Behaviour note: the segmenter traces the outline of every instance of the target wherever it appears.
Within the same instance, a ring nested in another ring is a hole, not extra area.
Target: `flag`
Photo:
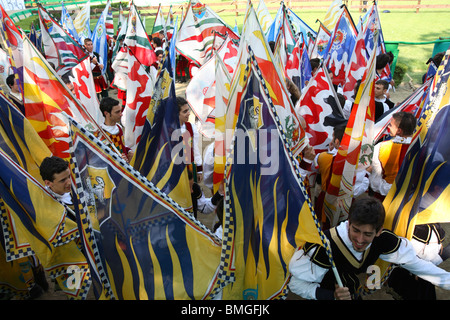
[[[447,212],[449,193],[449,182],[448,178],[449,172],[448,160],[449,114],[450,96],[446,89],[449,83],[450,65],[449,61],[450,51],[447,51],[444,60],[438,70],[436,83],[430,87],[430,98],[424,108],[413,135],[412,141],[393,184],[383,202],[386,212],[384,228],[392,231],[400,236],[411,239],[416,225],[434,223],[446,223],[450,222]],[[381,268],[380,284],[385,283],[393,267],[385,261],[379,260],[375,264]],[[365,293],[370,292],[369,288],[364,288]]]
[[[259,0],[256,12],[258,20],[265,35],[269,28],[273,22],[273,20],[267,7],[265,4],[264,0]]]
[[[78,36],[78,41],[80,44],[84,44],[84,40],[87,38],[91,38],[90,19],[90,0],[88,0],[82,7],[75,18],[73,19],[73,23]]]
[[[355,183],[356,171],[364,169],[370,165],[370,161],[373,150],[373,129],[375,108],[374,93],[374,83],[375,75],[376,55],[373,53],[369,60],[368,67],[363,77],[355,99],[354,105],[347,123],[345,131],[331,169],[331,179],[325,194],[324,207],[324,211],[330,222],[331,227],[335,226],[340,222],[348,218],[348,212],[352,202],[353,196],[353,187]]]
[[[23,53],[24,55],[24,96],[25,116],[31,123],[35,129],[54,155],[58,156],[64,159],[69,159],[69,145],[68,124],[63,112],[78,119],[85,127],[92,132],[96,132],[100,135],[106,135],[91,116],[74,96],[56,73],[50,66],[46,60],[38,51],[26,37],[24,37]]]
[[[17,75],[16,80],[18,84],[19,89],[23,95],[23,55],[22,53],[23,49],[23,45],[22,34],[1,5],[1,15],[2,27],[0,32],[2,40],[3,48],[7,49],[7,52],[9,56],[11,65],[13,67],[14,73]]]
[[[170,38],[174,37],[173,38],[174,40],[169,42],[169,53],[171,57],[175,57],[176,55],[176,39],[178,31],[178,17],[177,15],[173,28],[173,32]],[[176,71],[176,59],[171,59],[172,67],[172,73],[175,79]]]
[[[215,118],[214,114],[215,106],[216,76],[215,72],[216,64],[216,58],[219,56],[228,69],[229,74],[233,74],[237,64],[237,59],[238,45],[230,38],[226,36],[226,39],[218,49],[214,51],[212,58],[207,61],[196,73],[192,78],[186,88],[186,99],[194,113],[199,121],[199,130],[206,138],[212,138],[214,134],[214,126]]]
[[[71,123],[73,144],[71,149],[73,161],[72,166],[80,200],[80,207],[93,209],[95,214],[82,213],[86,226],[99,226],[94,231],[87,229],[91,242],[87,237],[83,244],[89,255],[91,269],[96,274],[93,278],[95,287],[102,289],[100,298],[105,299],[134,300],[169,300],[206,299],[215,285],[221,254],[220,240],[174,201],[118,156],[109,152],[103,144],[72,120]]]
[[[233,148],[227,161],[225,191],[225,210],[223,240],[223,255],[229,254],[232,259],[226,260],[224,267],[233,281],[223,289],[223,298],[228,300],[279,299],[284,297],[287,292],[286,286],[289,279],[289,262],[297,247],[302,246],[305,241],[320,243],[320,237],[314,221],[309,200],[299,174],[298,168],[294,164],[295,160],[282,123],[284,108],[273,103],[273,94],[266,85],[265,80],[255,58],[252,56],[242,78],[245,82],[243,95],[241,95],[239,113],[233,141]]]
[[[315,31],[298,16],[298,15],[291,10],[293,9],[287,8],[287,17],[289,18],[290,22],[293,27],[296,38],[299,38],[301,33],[308,45],[308,43],[310,39],[315,39],[317,35],[317,32]]]
[[[226,123],[225,125],[231,79],[231,75],[220,56],[215,55],[215,75],[216,79],[215,88],[215,104],[214,115],[215,119],[214,126],[214,156],[213,189],[214,194],[218,191],[221,184],[224,180],[226,156],[225,140],[226,138]]]
[[[190,2],[183,20],[178,31],[176,41],[176,50],[182,55],[193,62],[199,67],[203,65],[212,55],[212,45],[215,32],[222,34],[226,34],[233,39],[239,39],[239,36],[234,33],[231,27],[226,24],[215,12],[206,5],[199,2],[195,3],[194,5]]]
[[[312,76],[312,69],[309,58],[307,50],[307,46],[305,42],[299,39],[296,44],[291,54],[288,55],[288,59],[286,63],[286,74],[299,89],[300,93],[307,84],[310,80]]]
[[[100,103],[97,96],[89,57],[87,57],[73,68],[69,77],[74,87],[74,95],[79,101],[88,113],[94,120],[98,125],[104,121],[104,117],[100,109]]]
[[[324,56],[324,65],[326,65],[333,74],[333,84],[338,85],[336,84],[344,85],[345,81],[345,73],[348,68],[353,51],[356,43],[357,31],[350,14],[345,6],[344,9],[333,31],[327,46],[326,52]]]
[[[175,25],[175,20],[173,15],[172,6],[171,4],[170,6],[165,23],[165,26],[167,35],[167,39],[170,43],[171,38],[172,39],[174,32],[176,32],[178,29],[177,25]],[[178,16],[177,15],[176,21],[178,20]]]
[[[320,23],[318,32],[314,42],[314,44],[310,50],[309,54],[311,59],[316,58],[323,58],[326,52],[331,35],[331,32],[321,23]]]
[[[39,18],[42,35],[42,40],[44,45],[43,50],[47,60],[52,63],[57,73],[62,76],[68,72],[87,56],[87,54],[79,44],[60,26],[58,22],[53,19],[42,5],[38,4],[39,12]]]
[[[276,41],[278,34],[280,30],[280,25],[281,25],[284,18],[284,7],[283,3],[281,3],[279,8],[272,23],[269,28],[265,33],[268,42],[272,41]]]
[[[345,99],[353,102],[355,97],[355,88],[358,80],[361,80],[367,67],[367,60],[371,56],[367,54],[366,44],[364,38],[365,32],[360,32],[357,37],[355,47],[352,53],[350,58],[348,67],[345,72],[345,79],[343,87],[343,95],[347,98]]]
[[[2,49],[0,49],[0,84],[1,82],[4,87],[8,86],[6,84],[6,80],[8,76],[12,73],[12,68],[11,66],[9,57],[7,53]]]
[[[112,68],[114,71],[114,78],[112,82],[112,86],[121,90],[126,91],[127,84],[128,62],[128,49],[122,46],[115,56],[115,57],[112,63]]]
[[[106,16],[105,20],[105,24],[106,32],[107,36],[112,38],[114,35],[114,23],[112,11],[111,1],[109,0],[108,0],[107,4],[105,7],[104,11],[106,11],[105,16]]]
[[[331,4],[327,11],[323,21],[324,26],[329,30],[333,30],[335,27],[343,11],[344,10],[342,6],[343,6],[342,0],[334,0]]]
[[[39,171],[39,167],[43,159],[51,155],[50,151],[28,121],[11,103],[4,95],[0,93],[0,164],[2,168],[0,172],[0,223],[2,227],[2,241],[5,245],[7,262],[34,255],[38,258],[51,277],[57,280],[63,290],[69,297],[84,298],[89,290],[89,274],[85,260],[82,254],[78,249],[75,241],[78,237],[78,231],[76,223],[66,217],[67,208],[56,200],[43,186],[43,182]],[[78,268],[82,276],[84,284],[75,290],[69,290],[65,284],[67,279],[71,274],[67,268],[71,265]]]
[[[300,98],[300,103],[296,110],[299,115],[304,119],[307,125],[305,129],[310,145],[315,149],[316,153],[324,152],[328,150],[328,145],[331,141],[333,130],[337,123],[341,123],[344,118],[341,107],[327,70],[323,67],[319,67],[317,71],[306,87]]]
[[[0,164],[3,169],[0,173],[0,190],[2,206],[2,220],[7,262],[32,255],[37,257],[50,277],[57,280],[60,287],[69,299],[85,299],[89,290],[90,282],[90,272],[83,253],[78,248],[75,240],[79,237],[76,223],[66,217],[66,207],[55,199],[42,185],[4,153],[0,150]],[[72,281],[73,277],[77,280],[74,287],[68,281]],[[74,277],[71,270],[77,270],[78,274]]]
[[[35,26],[33,22],[30,27],[30,32],[28,36],[31,41],[36,48],[38,48],[38,50],[42,52],[42,46],[41,31],[37,32]]]
[[[151,42],[146,32],[145,27],[142,22],[139,14],[137,10],[135,5],[132,3],[130,7],[127,30],[124,41],[124,45],[128,46],[131,51],[138,61],[143,65],[149,67],[157,61],[155,53],[151,45]]]
[[[185,209],[192,210],[192,202],[191,197],[185,197],[190,194],[190,190],[186,165],[192,162],[185,163],[183,155],[183,141],[180,127],[178,107],[176,103],[175,85],[172,74],[171,65],[172,56],[166,55],[162,66],[158,74],[150,104],[148,108],[146,120],[142,130],[141,138],[137,146],[133,157],[130,163],[135,169]]]
[[[91,35],[93,44],[93,52],[97,52],[102,60],[103,64],[102,74],[104,74],[108,67],[108,51],[107,30],[106,21],[110,6],[110,2],[108,1],[106,6],[99,18],[95,27]]]
[[[302,151],[306,144],[305,133],[296,114],[288,93],[284,79],[284,71],[280,69],[276,63],[274,63],[274,58],[257,19],[256,12],[250,4],[247,11],[241,36],[238,52],[239,62],[237,66],[231,82],[226,123],[226,129],[234,130],[235,125],[239,111],[239,100],[242,89],[242,82],[240,77],[247,66],[244,58],[248,53],[247,46],[251,45],[256,59],[268,87],[271,92],[274,104],[284,109],[278,113],[286,120],[283,124],[285,131],[288,135],[292,151],[296,157]],[[227,149],[229,144],[227,141]]]
[[[164,33],[165,38],[166,36],[166,22],[164,19],[161,8],[161,4],[160,3],[156,14],[156,16],[151,33],[151,38],[155,37],[159,37],[159,33],[162,29]]]
[[[139,61],[129,51],[128,58],[127,89],[127,96],[125,109],[122,119],[125,129],[124,135],[125,143],[128,147],[132,148],[139,143],[141,135],[146,119],[148,109],[150,105],[150,101],[153,93],[155,82],[152,76],[147,73]]]
[[[65,31],[69,33],[72,37],[74,39],[78,41],[78,35],[73,23],[72,17],[69,14],[66,7],[62,1],[61,6],[61,15],[60,24]]]
[[[399,235],[411,239],[415,225],[421,224],[450,222],[447,212],[449,193],[449,170],[448,159],[449,147],[448,143],[450,114],[449,115],[450,95],[447,89],[449,83],[450,65],[450,50],[446,51],[445,57],[438,71],[438,79],[436,85],[432,89],[429,103],[424,107],[424,111],[420,117],[410,146],[393,185],[383,203],[386,210],[385,227]]]

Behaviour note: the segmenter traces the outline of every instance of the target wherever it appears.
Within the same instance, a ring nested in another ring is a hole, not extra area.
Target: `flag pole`
[[[292,163],[294,167],[297,180],[298,178],[299,185],[304,197],[307,202],[311,212],[312,216],[320,237],[323,245],[325,249],[334,275],[337,283],[339,287],[344,287],[334,262],[330,245],[329,240],[323,232],[313,206],[310,199],[303,182],[301,178],[300,171],[298,164],[293,155],[286,140],[285,134],[280,134],[280,138],[282,138],[284,144],[285,144],[287,152]],[[251,58],[252,64],[255,68],[261,80],[261,83],[266,93],[269,93],[260,69],[256,62],[256,58],[249,44],[248,49]],[[276,114],[276,109],[270,96],[270,94],[267,94],[268,99],[270,107],[272,112]],[[278,117],[274,117],[276,121],[278,130],[282,133],[283,131],[283,127]]]

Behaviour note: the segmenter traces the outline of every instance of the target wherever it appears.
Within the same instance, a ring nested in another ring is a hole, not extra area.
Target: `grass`
[[[415,13],[415,9],[392,9],[389,13],[383,12],[384,8],[380,7],[379,11],[381,24],[384,37],[386,42],[407,42],[416,44],[399,44],[399,53],[396,67],[403,69],[407,74],[404,80],[409,81],[410,77],[415,85],[422,82],[422,76],[426,71],[427,67],[426,62],[432,55],[434,44],[420,44],[424,42],[436,41],[439,37],[450,38],[450,9],[441,9],[437,10],[425,9],[421,9],[419,13]],[[312,28],[316,30],[319,25],[316,20],[323,20],[325,16],[326,10],[320,10],[309,10],[295,11],[300,18]],[[237,18],[234,12],[227,12],[223,11],[217,14],[228,24],[233,27],[236,21],[241,31],[246,7],[240,6]],[[147,16],[145,22],[149,34],[153,26],[154,16]],[[19,23],[25,30],[29,30],[30,21],[35,20],[36,16],[24,20]],[[355,22],[359,20],[360,14],[357,10],[349,10]],[[91,19],[91,27],[94,28],[97,19]],[[214,1],[204,1],[205,4],[221,2],[216,0]],[[215,6],[211,7],[218,12],[222,7]],[[168,8],[163,6],[163,14],[166,15]],[[434,2],[439,1],[446,4],[449,0],[434,0]],[[271,12],[272,17],[275,17],[276,9]],[[231,6],[223,4],[228,10]],[[255,7],[258,1],[254,1]]]

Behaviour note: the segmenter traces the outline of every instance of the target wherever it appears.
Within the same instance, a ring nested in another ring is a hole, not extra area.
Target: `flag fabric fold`
[[[240,101],[239,115],[233,140],[232,149],[227,159],[226,172],[225,208],[223,242],[223,255],[233,257],[224,261],[224,269],[230,284],[223,289],[223,299],[279,299],[284,297],[287,291],[286,286],[289,276],[288,265],[294,251],[306,241],[320,243],[320,237],[311,212],[312,208],[299,174],[284,127],[283,106],[276,106],[273,101],[273,94],[268,87],[253,54],[249,59],[248,68],[243,71],[244,89]]]
[[[206,299],[214,287],[221,254],[220,241],[204,226],[163,192],[135,170],[117,155],[111,152],[92,135],[71,119],[73,145],[71,149],[73,161],[72,166],[82,208],[91,208],[95,214],[89,214],[86,209],[81,216],[87,226],[84,245],[89,253],[91,266],[96,275],[93,279],[100,290],[100,299],[137,300],[167,300]]]

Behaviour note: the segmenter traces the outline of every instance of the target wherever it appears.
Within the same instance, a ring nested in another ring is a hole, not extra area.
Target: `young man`
[[[345,131],[346,125],[335,126],[332,136],[332,139],[328,147],[328,151],[319,153],[315,157],[313,162],[312,169],[318,172],[320,178],[321,190],[315,202],[316,212],[319,218],[324,224],[325,229],[329,228],[331,222],[327,221],[323,206],[326,191],[330,182],[332,174],[332,169],[335,157],[337,153],[342,139]]]
[[[186,159],[186,163],[188,166],[196,175],[194,175],[194,181],[199,183],[202,179],[203,167],[202,168],[203,160],[201,151],[201,138],[198,131],[197,127],[193,124],[189,122],[190,112],[190,108],[187,101],[183,97],[177,96],[176,100],[178,108],[179,114],[179,120],[180,124],[181,132],[183,136],[183,142],[186,146],[185,153]]]
[[[105,77],[102,73],[103,67],[104,67],[102,59],[98,53],[93,51],[93,43],[91,39],[87,38],[84,41],[84,46],[90,57],[92,73],[94,78],[94,82],[96,90],[96,93],[101,95],[101,97],[105,97],[108,95],[106,91],[108,87]]]
[[[65,160],[56,156],[52,156],[44,159],[40,166],[40,174],[43,180],[44,180],[45,188],[50,191],[55,198],[66,204],[69,208],[73,209],[73,206],[71,190],[71,183],[69,163]],[[76,218],[71,211],[68,211],[68,217],[76,222]]]
[[[412,113],[406,112],[399,112],[393,114],[388,128],[393,139],[381,142],[375,145],[373,155],[371,167],[366,170],[371,173],[369,178],[370,186],[370,194],[382,200],[387,194],[393,183],[404,158],[411,142],[412,136],[416,126],[416,118]]]
[[[133,156],[133,151],[128,147],[124,144],[123,130],[120,124],[121,119],[122,115],[122,107],[119,102],[119,101],[110,97],[104,97],[100,102],[100,109],[105,119],[104,123],[101,124],[102,129],[105,130],[114,144],[114,146],[125,161],[129,162]]]
[[[22,94],[20,93],[18,85],[14,74],[12,74],[7,77],[6,81],[8,88],[9,86],[10,91],[8,94],[8,98],[14,103],[21,112],[25,115],[24,105],[23,103]]]
[[[385,80],[377,80],[374,87],[375,103],[375,122],[386,112],[390,109],[394,107],[395,104],[386,97],[386,93],[389,87],[389,83]]]
[[[289,285],[290,291],[306,299],[329,300],[341,300],[360,299],[358,293],[359,283],[358,274],[366,273],[369,267],[379,259],[395,264],[399,264],[408,271],[446,290],[450,290],[450,273],[436,266],[431,262],[420,259],[417,255],[410,241],[382,228],[385,217],[385,211],[383,205],[378,199],[370,197],[356,199],[350,208],[348,220],[329,230],[324,232],[330,243],[331,249],[336,267],[343,286],[339,288],[336,284],[336,278],[330,264],[328,255],[322,245],[307,243],[299,250],[295,252],[290,262],[289,269],[292,275]]]

